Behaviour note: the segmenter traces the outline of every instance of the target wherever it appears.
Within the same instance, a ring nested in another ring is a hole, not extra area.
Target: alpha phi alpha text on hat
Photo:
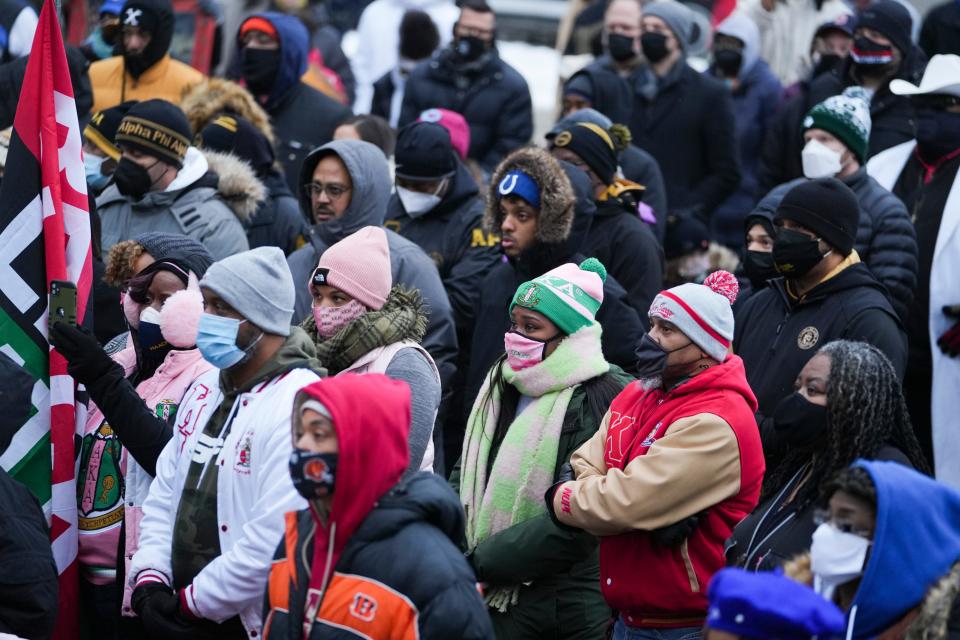
[[[191,133],[190,126],[183,112],[175,105],[163,100],[154,99],[135,104],[120,123],[115,138],[116,144],[121,147],[133,148],[182,169],[183,160],[190,145]]]

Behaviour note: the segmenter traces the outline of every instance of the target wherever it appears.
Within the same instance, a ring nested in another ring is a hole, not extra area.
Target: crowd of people
[[[712,23],[678,0],[573,1],[558,48],[594,59],[558,82],[557,120],[538,141],[528,82],[499,55],[497,15],[484,0],[250,1],[231,33],[218,21],[225,57],[209,77],[171,55],[177,21],[171,0],[104,0],[90,38],[68,55],[82,130],[96,280],[86,322],[50,325],[48,337],[90,399],[75,437],[80,638],[150,640],[395,638],[680,640],[753,638],[960,639],[960,336],[960,195],[960,14],[952,1],[922,16],[905,0],[745,0],[712,8]],[[0,635],[50,639],[57,614],[57,574],[43,512],[30,492],[0,469]],[[0,127],[11,124],[37,15],[25,0],[0,0]],[[31,414],[35,392],[16,362],[0,351],[0,453]],[[342,29],[356,29],[359,50],[345,57]]]

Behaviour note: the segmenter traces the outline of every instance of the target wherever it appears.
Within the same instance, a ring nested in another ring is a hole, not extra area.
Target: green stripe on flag
[[[20,326],[6,313],[0,308],[0,344],[9,344],[23,360],[23,366],[36,379],[47,379],[49,375],[49,354],[40,350],[36,342],[27,335]]]
[[[50,445],[50,436],[48,431],[22,459],[9,471],[10,475],[28,487],[34,494],[42,505],[52,498],[51,477],[52,463]]]

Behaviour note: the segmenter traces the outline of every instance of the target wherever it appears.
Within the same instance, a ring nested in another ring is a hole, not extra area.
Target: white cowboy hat
[[[889,87],[892,94],[907,96],[933,94],[960,96],[960,56],[953,54],[937,54],[929,61],[919,86],[901,79],[891,80]]]

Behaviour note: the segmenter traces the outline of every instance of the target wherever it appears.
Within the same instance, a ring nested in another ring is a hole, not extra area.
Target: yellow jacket
[[[95,62],[89,67],[89,76],[94,95],[93,113],[115,106],[126,100],[145,100],[155,98],[163,99],[179,105],[184,90],[204,80],[205,76],[190,66],[172,58],[167,54],[135,80],[130,74],[125,72],[123,56],[116,56]]]

